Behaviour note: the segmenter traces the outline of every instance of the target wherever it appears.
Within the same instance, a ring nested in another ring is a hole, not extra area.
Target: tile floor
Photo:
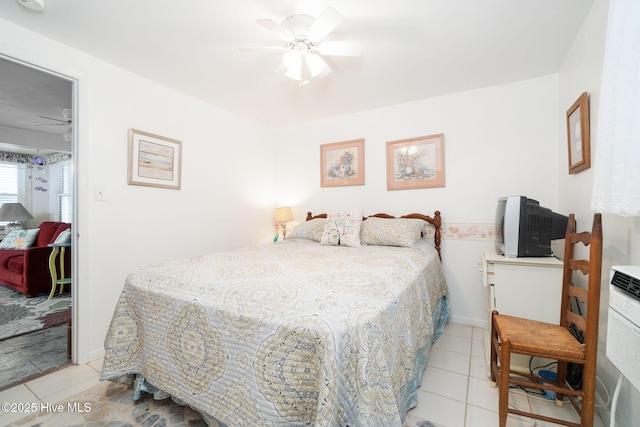
[[[421,387],[418,391],[418,405],[408,413],[409,417],[428,420],[446,427],[494,427],[498,425],[498,389],[491,388],[486,374],[483,329],[449,323],[446,327],[444,333],[434,346],[431,353]],[[533,395],[528,395],[523,391],[511,391],[510,403],[524,410],[532,410],[542,414],[579,422],[578,414],[568,402],[563,408],[558,408],[553,401]],[[507,427],[557,427],[558,425],[532,419],[510,415]],[[595,427],[604,427],[604,423],[596,415]]]
[[[410,419],[426,419],[445,427],[496,427],[498,422],[497,409],[497,390],[490,387],[485,371],[483,329],[449,323],[446,328],[445,332],[435,345],[432,351],[422,385],[418,392],[418,406],[409,412]],[[102,358],[84,365],[70,366],[12,388],[0,392],[0,402],[33,402],[56,403],[74,396],[98,384]],[[570,404],[561,409],[557,408],[553,402],[533,396],[527,396],[524,392],[514,391],[510,400],[518,406],[524,408],[532,406],[542,413],[553,414],[577,421],[577,416]],[[508,427],[542,426],[549,427],[557,425],[522,418],[510,417]],[[0,425],[6,425],[19,419],[27,414],[0,413]],[[604,427],[604,424],[597,416],[595,427]]]
[[[0,390],[7,388],[48,371],[56,369],[68,363],[67,352],[68,343],[67,339],[68,329],[67,324],[45,329],[0,341]]]

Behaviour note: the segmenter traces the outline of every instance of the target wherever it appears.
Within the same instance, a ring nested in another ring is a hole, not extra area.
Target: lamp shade
[[[275,209],[274,220],[277,223],[281,223],[293,220],[294,218],[291,207],[283,207]]]
[[[33,217],[26,209],[21,203],[4,203],[0,208],[0,221],[20,222],[26,220],[33,219]]]

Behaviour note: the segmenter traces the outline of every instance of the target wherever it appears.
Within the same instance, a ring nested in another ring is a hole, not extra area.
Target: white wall
[[[267,242],[272,236],[274,158],[269,129],[144,79],[75,50],[42,37],[0,19],[0,53],[32,63],[78,79],[78,110],[75,115],[78,128],[75,175],[78,215],[73,224],[79,236],[74,246],[77,270],[74,279],[79,308],[74,326],[78,334],[79,363],[101,355],[106,330],[127,274],[145,264],[173,258],[193,256],[224,248]],[[183,144],[182,187],[181,191],[127,185],[128,129],[133,128],[181,140]],[[96,186],[103,189],[106,201],[95,201],[94,193]]]
[[[296,218],[303,219],[308,210],[318,213],[340,209],[365,208],[365,215],[383,212],[395,215],[417,212],[428,214],[440,209],[445,225],[467,229],[478,224],[491,225],[494,221],[496,198],[508,195],[525,195],[538,199],[544,206],[554,209],[557,199],[557,76],[548,76],[536,79],[445,96],[286,128],[277,147],[279,165],[276,182],[282,202],[293,205]],[[446,238],[443,243],[443,260],[451,293],[452,315],[457,322],[484,326],[487,316],[483,302],[487,300],[487,290],[481,286],[481,277],[478,268],[481,249],[492,247],[491,236],[481,239],[454,233],[445,226]],[[444,133],[446,186],[441,188],[386,191],[386,141]],[[365,138],[365,186],[320,188],[320,144]]]
[[[601,94],[600,87],[608,6],[608,0],[597,0],[591,10],[565,59],[559,76],[558,117],[560,124],[558,131],[558,154],[560,161],[558,180],[560,210],[575,212],[579,227],[589,228],[594,214],[590,207],[594,167],[574,175],[569,175],[567,169],[566,111],[583,91],[590,93],[590,114],[592,166],[599,160],[593,157],[597,143],[598,115]],[[604,238],[602,288],[600,318],[598,366],[597,375],[603,382],[609,393],[613,393],[619,372],[606,357],[606,341],[609,291],[608,293],[609,273],[612,265],[640,265],[640,218],[627,218],[604,214],[603,219],[603,232]],[[640,417],[640,393],[628,383],[624,383],[617,409],[616,425],[629,426]],[[597,408],[603,419],[609,424],[609,407]],[[605,392],[600,386],[597,393],[606,400]]]

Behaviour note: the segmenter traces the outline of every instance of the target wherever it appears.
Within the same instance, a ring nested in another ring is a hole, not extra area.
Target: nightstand
[[[489,298],[487,308],[489,323],[484,335],[485,347],[485,359],[488,377],[490,373],[490,363],[489,359],[490,343],[491,313],[495,309],[501,314],[511,315],[555,324],[559,324],[563,273],[563,262],[554,257],[521,257],[515,258],[502,256],[491,250],[483,251],[481,268],[483,285],[489,288]],[[529,372],[529,359],[519,355],[513,355],[512,366],[525,371]]]
[[[52,281],[52,288],[48,298],[48,299],[52,299],[58,286],[60,286],[60,293],[63,293],[64,285],[71,284],[71,278],[65,278],[64,261],[65,249],[71,247],[71,242],[66,243],[53,243],[47,246],[53,248],[49,258],[49,268]],[[60,255],[59,260],[60,274],[60,278],[57,277],[57,270],[55,264],[55,260],[59,252]]]

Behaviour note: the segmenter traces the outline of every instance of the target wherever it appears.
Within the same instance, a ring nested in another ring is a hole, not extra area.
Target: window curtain
[[[599,108],[596,151],[594,161],[594,183],[591,204],[593,210],[604,213],[612,213],[624,216],[640,216],[640,17],[640,0],[610,0],[601,87],[601,100]]]

